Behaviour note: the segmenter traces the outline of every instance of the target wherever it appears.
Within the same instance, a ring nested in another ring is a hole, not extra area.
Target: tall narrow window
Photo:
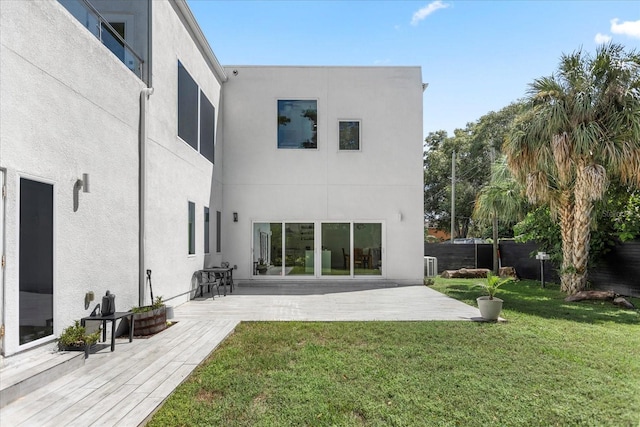
[[[215,128],[215,108],[201,90],[200,95],[200,153],[212,163],[214,163],[214,150]]]
[[[209,213],[209,209],[208,207],[204,207],[204,253],[206,254],[210,253],[210,244],[209,239],[210,235],[210,231],[209,226],[210,228]]]
[[[192,202],[188,202],[188,254],[195,254],[195,204]]]
[[[53,259],[54,243],[53,239],[54,231],[53,217],[54,211],[53,185],[20,178],[19,230],[19,341],[22,345],[53,334],[53,288],[54,282]]]
[[[219,253],[221,252],[221,212],[217,210],[216,215],[216,252]]]
[[[198,95],[199,91],[196,83],[181,62],[178,62],[178,136],[198,151]]]

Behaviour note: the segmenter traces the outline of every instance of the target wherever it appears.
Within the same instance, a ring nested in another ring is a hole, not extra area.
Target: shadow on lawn
[[[504,300],[505,319],[509,317],[507,312],[514,312],[546,318],[558,319],[595,324],[599,323],[612,322],[622,324],[640,324],[640,310],[623,309],[614,305],[609,301],[596,301],[564,302],[566,294],[560,291],[558,284],[547,284],[546,288],[541,288],[540,283],[528,280],[523,280],[502,286],[498,292],[498,297]],[[459,281],[448,283],[446,279],[438,282],[445,286],[440,290],[454,298],[458,299],[475,306],[477,297],[482,295],[482,290],[473,287],[475,283],[472,279],[465,283]],[[636,307],[640,307],[640,299],[631,297],[631,301]]]

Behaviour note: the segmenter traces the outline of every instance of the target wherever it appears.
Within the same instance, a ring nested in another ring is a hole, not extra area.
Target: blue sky
[[[224,65],[295,65],[422,66],[423,81],[430,84],[424,95],[424,135],[442,129],[450,133],[489,112],[497,110],[524,96],[532,79],[553,74],[562,53],[570,53],[579,49],[593,53],[600,42],[612,41],[640,51],[640,1],[469,1],[300,1],[256,1],[188,0],[189,5],[220,62]]]

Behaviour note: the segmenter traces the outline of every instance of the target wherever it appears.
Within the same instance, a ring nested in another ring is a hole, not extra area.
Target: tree
[[[494,273],[498,273],[499,262],[498,261],[498,224],[500,219],[509,222],[514,223],[521,218],[525,210],[525,200],[521,195],[522,189],[518,182],[514,179],[507,167],[506,158],[502,156],[492,165],[491,178],[489,183],[480,190],[479,194],[474,207],[473,218],[481,222],[490,222],[492,226],[493,254],[493,267]]]
[[[489,181],[492,162],[498,157],[500,149],[515,117],[524,109],[523,102],[515,102],[496,112],[490,111],[475,122],[468,123],[465,129],[456,129],[451,137],[444,131],[432,132],[426,137],[424,159],[425,194],[424,199],[425,217],[431,225],[443,230],[450,230],[451,188],[451,170],[452,152],[456,150],[456,237],[467,237],[468,230],[477,228],[471,221],[472,213],[479,189]]]
[[[449,137],[446,131],[431,132],[425,139],[424,168],[424,181],[425,185],[424,200],[425,219],[432,225],[442,230],[449,230],[451,221],[451,176],[452,152],[456,152],[456,215],[454,237],[466,237],[470,226],[470,219],[477,190],[488,180],[488,169],[482,167],[482,160],[471,155],[470,142],[469,136],[471,124],[465,129],[456,129],[453,137]]]
[[[553,76],[536,79],[530,86],[526,111],[520,115],[504,146],[509,166],[516,179],[524,185],[530,202],[549,205],[552,216],[559,220],[562,248],[561,289],[571,295],[586,288],[587,261],[589,254],[590,230],[595,203],[603,197],[610,179],[617,178],[624,184],[640,186],[640,56],[634,51],[626,52],[621,45],[609,44],[599,47],[594,57],[579,51],[566,55],[562,55],[558,71]]]

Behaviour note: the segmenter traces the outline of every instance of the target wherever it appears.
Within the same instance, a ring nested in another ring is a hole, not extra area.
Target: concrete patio
[[[236,287],[233,294],[213,299],[208,294],[174,308],[176,324],[151,338],[134,340],[118,339],[115,352],[110,352],[107,343],[85,360],[80,355],[71,355],[53,351],[53,343],[32,354],[48,366],[56,363],[75,364],[56,378],[45,372],[36,382],[25,380],[27,373],[33,374],[40,369],[32,357],[20,361],[19,356],[0,370],[0,382],[4,388],[7,383],[19,381],[15,393],[22,387],[27,393],[8,404],[4,402],[0,411],[0,423],[7,426],[135,426],[143,424],[172,392],[231,333],[240,321],[468,321],[479,316],[478,309],[447,297],[423,285],[400,286],[390,282],[358,283],[321,283],[315,282],[287,283],[266,282],[248,284]]]

